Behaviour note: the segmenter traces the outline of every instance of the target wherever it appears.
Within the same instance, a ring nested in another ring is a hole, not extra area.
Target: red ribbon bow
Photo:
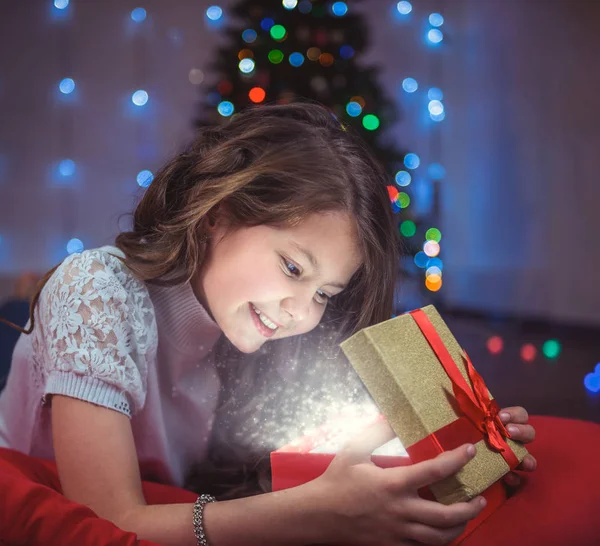
[[[489,447],[501,454],[511,469],[517,468],[519,462],[516,456],[504,438],[511,437],[498,415],[500,409],[496,401],[491,399],[487,388],[483,379],[475,369],[467,354],[463,351],[463,358],[466,363],[467,374],[472,385],[471,389],[427,316],[422,310],[418,309],[410,313],[434,351],[452,382],[454,394],[461,413],[486,441]],[[454,423],[449,424],[449,430],[434,432],[434,443],[441,449],[452,449],[449,443],[455,444],[457,440],[462,441],[466,429],[457,421],[457,425],[453,433]],[[414,447],[415,453],[426,453],[420,450],[425,447],[418,442]],[[413,459],[413,453],[411,449],[407,450]]]

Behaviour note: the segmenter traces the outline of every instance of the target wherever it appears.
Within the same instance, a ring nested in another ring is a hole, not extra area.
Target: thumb
[[[358,435],[347,441],[338,454],[342,456],[347,463],[354,464],[370,462],[372,452],[379,447],[396,438],[396,434],[386,420],[382,420],[361,431]]]

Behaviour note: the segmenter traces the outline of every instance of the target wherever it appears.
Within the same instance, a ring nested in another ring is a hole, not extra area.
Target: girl
[[[326,350],[351,333],[391,317],[397,258],[395,233],[382,170],[353,134],[324,108],[313,104],[262,106],[236,116],[225,126],[203,130],[187,149],[162,167],[135,211],[132,231],[119,234],[115,245],[72,255],[43,278],[45,283],[33,302],[30,327],[18,341],[7,386],[0,399],[0,445],[56,461],[64,495],[141,537],[166,545],[252,546],[320,544],[442,544],[461,534],[466,522],[482,510],[480,499],[448,506],[419,499],[417,489],[458,471],[473,455],[465,446],[413,467],[382,470],[370,463],[369,453],[395,435],[384,423],[342,451],[322,477],[295,489],[215,502],[212,496],[200,496],[194,505],[145,505],[138,463],[152,461],[161,479],[181,486],[194,463],[205,459],[218,408],[227,406],[218,397],[223,382],[238,395],[266,377],[287,381],[294,370],[310,369],[319,355],[323,372],[335,368],[335,354]],[[293,358],[277,360],[293,336],[307,344],[295,346]],[[259,363],[246,367],[242,354],[257,354]],[[527,421],[520,408],[513,408],[513,419]],[[266,401],[250,398],[255,408]]]

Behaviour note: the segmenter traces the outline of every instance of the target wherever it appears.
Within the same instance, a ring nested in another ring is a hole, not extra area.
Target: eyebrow
[[[305,257],[311,264],[316,271],[318,271],[319,267],[318,263],[314,255],[307,249],[293,241],[290,243],[301,253],[305,256]],[[332,286],[342,289],[342,290],[346,288],[346,284],[334,282],[330,282],[326,284]]]

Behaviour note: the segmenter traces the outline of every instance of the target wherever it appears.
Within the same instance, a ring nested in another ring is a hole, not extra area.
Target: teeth
[[[278,327],[263,314],[257,309],[253,306],[252,307],[254,311],[259,317],[262,323],[270,329],[275,331]]]

